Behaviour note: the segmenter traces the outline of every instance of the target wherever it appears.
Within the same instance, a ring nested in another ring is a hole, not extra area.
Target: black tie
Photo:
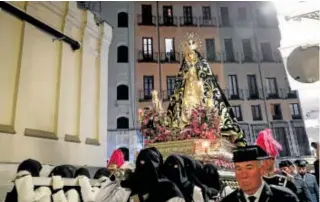
[[[255,202],[256,198],[255,196],[249,196],[248,198],[250,202]]]

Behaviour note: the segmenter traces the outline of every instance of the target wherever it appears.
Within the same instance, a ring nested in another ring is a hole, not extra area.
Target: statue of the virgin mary
[[[187,39],[182,42],[183,54],[183,59],[175,84],[174,91],[170,98],[167,113],[169,125],[173,128],[182,128],[190,123],[191,110],[196,107],[202,105],[208,105],[208,103],[217,109],[221,119],[221,135],[229,137],[230,140],[240,146],[246,145],[243,133],[234,115],[229,103],[221,89],[207,62],[200,54],[197,50],[199,42],[201,43],[198,37],[194,34],[188,34]]]

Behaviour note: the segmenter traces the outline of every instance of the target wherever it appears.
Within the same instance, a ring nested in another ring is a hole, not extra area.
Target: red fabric
[[[108,163],[107,168],[111,165],[115,164],[118,167],[116,168],[120,168],[123,165],[125,161],[124,160],[124,155],[121,150],[117,149],[119,150],[115,150],[112,154]]]
[[[282,147],[280,143],[274,139],[274,138],[272,135],[271,129],[267,128],[259,132],[256,141],[256,145],[260,146],[263,150],[264,150],[271,156],[275,158],[279,155],[278,149],[282,151]]]

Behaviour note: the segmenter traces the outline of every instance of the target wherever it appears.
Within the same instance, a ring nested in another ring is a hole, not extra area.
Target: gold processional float
[[[212,163],[216,165],[224,183],[232,187],[237,186],[234,176],[234,166],[232,162],[232,151],[238,146],[245,146],[246,144],[243,133],[233,113],[230,105],[211,70],[209,65],[206,60],[199,54],[198,49],[201,43],[197,34],[191,33],[182,41],[183,59],[181,66],[176,79],[173,93],[170,97],[169,103],[167,111],[163,110],[157,91],[152,91],[152,105],[147,109],[139,109],[138,112],[141,125],[141,132],[145,140],[145,147],[156,147],[162,154],[164,158],[172,154],[183,154],[188,155],[205,163]]]

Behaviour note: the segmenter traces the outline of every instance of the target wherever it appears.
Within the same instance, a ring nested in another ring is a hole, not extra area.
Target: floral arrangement
[[[214,141],[220,134],[220,117],[217,111],[214,107],[210,107],[199,105],[198,107],[191,109],[191,115],[189,123],[182,128],[170,127],[167,118],[166,114],[163,112],[159,112],[153,109],[146,110],[138,109],[139,118],[141,125],[141,131],[143,136],[146,137],[146,144],[179,140],[204,139],[210,140]]]

